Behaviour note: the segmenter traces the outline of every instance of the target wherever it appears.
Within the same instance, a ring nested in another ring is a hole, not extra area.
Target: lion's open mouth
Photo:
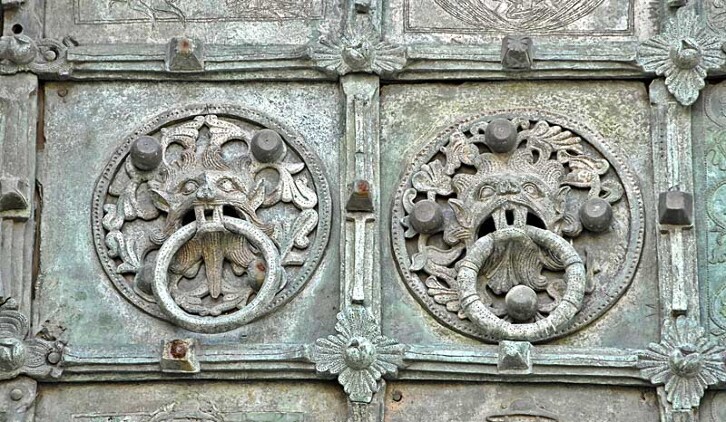
[[[537,213],[525,205],[511,202],[506,202],[493,210],[482,222],[479,228],[479,236],[483,236],[492,232],[512,227],[522,228],[528,225],[544,229],[548,229],[542,217]]]
[[[223,231],[225,230],[223,222],[223,204],[203,204],[201,205],[195,205],[194,209],[197,225],[198,232],[210,232]]]
[[[493,211],[491,215],[493,219],[496,230],[498,230],[509,227],[516,227],[521,228],[525,226],[527,222],[527,216],[529,211],[526,207],[509,203],[507,203]]]

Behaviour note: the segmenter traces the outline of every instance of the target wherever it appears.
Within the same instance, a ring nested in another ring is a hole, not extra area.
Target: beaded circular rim
[[[408,289],[423,306],[429,312],[441,323],[463,334],[488,342],[497,342],[502,339],[487,336],[475,325],[467,319],[460,319],[457,314],[448,310],[445,305],[436,303],[428,293],[424,280],[409,270],[411,260],[406,247],[406,240],[401,222],[405,214],[402,203],[403,193],[412,186],[411,178],[420,167],[432,160],[449,141],[449,136],[461,126],[480,120],[500,117],[510,119],[516,117],[531,120],[543,120],[560,126],[581,137],[582,142],[589,144],[609,162],[623,185],[630,217],[626,252],[624,262],[620,267],[616,277],[612,280],[595,296],[586,297],[582,308],[569,325],[548,336],[531,340],[535,343],[555,339],[573,333],[601,316],[618,301],[630,285],[637,267],[642,250],[645,227],[643,201],[638,180],[623,158],[624,154],[589,127],[564,116],[539,110],[527,109],[510,109],[483,113],[461,119],[439,132],[435,139],[424,146],[414,157],[404,174],[393,199],[391,224],[392,246],[399,271]]]
[[[318,198],[318,211],[319,219],[316,236],[311,249],[310,259],[306,261],[294,279],[289,280],[285,288],[277,294],[271,303],[260,313],[259,317],[264,316],[289,301],[311,277],[320,263],[329,239],[332,213],[332,202],[329,186],[323,171],[323,166],[318,156],[307,147],[302,137],[277,121],[264,115],[257,111],[240,106],[224,104],[199,104],[180,107],[160,114],[145,123],[124,139],[120,146],[116,149],[98,179],[93,193],[91,221],[96,252],[108,277],[125,298],[149,314],[164,320],[169,319],[156,304],[143,299],[136,293],[123,275],[117,273],[114,259],[109,256],[105,241],[105,230],[102,225],[104,211],[103,208],[110,185],[128,154],[132,144],[139,136],[153,134],[165,126],[201,115],[213,114],[250,122],[256,125],[277,131],[288,145],[299,155],[309,170]]]

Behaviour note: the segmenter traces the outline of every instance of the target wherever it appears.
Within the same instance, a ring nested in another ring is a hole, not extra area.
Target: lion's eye
[[[491,197],[491,196],[495,195],[496,191],[492,186],[488,185],[485,185],[480,188],[479,193],[479,199],[483,199]]]
[[[195,192],[198,189],[199,185],[196,181],[192,180],[188,180],[183,186],[181,190],[182,194],[188,195]]]
[[[541,191],[540,188],[533,183],[526,183],[523,185],[523,189],[528,196],[538,197],[543,196]]]
[[[231,180],[227,178],[223,178],[223,179],[218,180],[217,185],[222,191],[227,192],[231,192],[237,190],[236,186]]]

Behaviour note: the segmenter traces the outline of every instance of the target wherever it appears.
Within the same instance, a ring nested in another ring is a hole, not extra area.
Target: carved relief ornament
[[[705,85],[705,80],[708,71],[720,68],[724,63],[726,57],[721,49],[722,41],[713,35],[700,20],[693,7],[681,7],[676,13],[675,18],[667,22],[662,33],[643,42],[639,47],[637,61],[646,71],[654,72],[659,76],[665,76],[665,82],[668,90],[682,105],[687,106],[692,104],[698,99],[700,91]]]
[[[619,154],[601,137],[581,124],[560,116],[533,110],[510,110],[466,118],[447,128],[417,154],[405,175],[395,197],[392,224],[394,253],[407,286],[424,307],[444,324],[465,334],[490,342],[505,340],[542,341],[570,333],[588,323],[606,311],[628,287],[639,259],[643,238],[643,209],[637,181]]]
[[[337,315],[338,321],[335,328],[338,333],[316,341],[313,356],[317,371],[337,375],[339,381],[352,402],[367,403],[371,401],[374,393],[379,390],[379,381],[385,374],[396,375],[399,368],[403,366],[403,356],[407,347],[394,340],[380,334],[380,326],[364,307],[352,306]]]
[[[299,135],[255,111],[229,105],[199,105],[173,110],[158,116],[128,137],[114,154],[98,181],[93,201],[93,226],[97,252],[109,277],[124,296],[146,312],[193,331],[220,332],[236,328],[271,311],[291,298],[310,277],[320,260],[328,238],[331,213],[330,192],[319,161]]]
[[[27,71],[42,74],[59,74],[64,75],[70,73],[70,64],[66,61],[68,48],[78,44],[69,36],[61,41],[49,39],[36,40],[21,34],[0,36],[0,74],[13,74],[18,72]]]
[[[673,322],[666,320],[663,338],[660,343],[651,343],[648,349],[639,353],[638,365],[642,375],[656,385],[664,385],[667,399],[675,411],[687,411],[698,407],[706,389],[720,382],[726,382],[726,365],[724,361],[726,349],[717,345],[705,335],[705,330],[694,320],[682,315]]]
[[[44,338],[40,336],[30,336],[30,323],[25,315],[18,311],[18,306],[15,300],[11,298],[0,298],[0,380],[12,379],[22,374],[34,377],[57,377],[61,375],[62,356],[64,344],[54,338]]]
[[[343,75],[354,72],[374,73],[380,75],[386,75],[398,72],[405,67],[407,60],[407,47],[392,44],[382,39],[370,22],[362,24],[348,26],[340,36],[323,30],[318,40],[310,45],[308,55],[318,66],[329,72]]]

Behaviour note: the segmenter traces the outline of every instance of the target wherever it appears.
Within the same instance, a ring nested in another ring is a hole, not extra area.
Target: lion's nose
[[[510,182],[504,182],[499,185],[499,194],[503,195],[510,194],[518,194],[520,191],[519,187],[516,183]]]
[[[213,189],[208,185],[204,185],[197,190],[197,195],[196,193],[197,199],[198,199],[202,201],[209,201],[213,200],[215,196],[214,193]]]

